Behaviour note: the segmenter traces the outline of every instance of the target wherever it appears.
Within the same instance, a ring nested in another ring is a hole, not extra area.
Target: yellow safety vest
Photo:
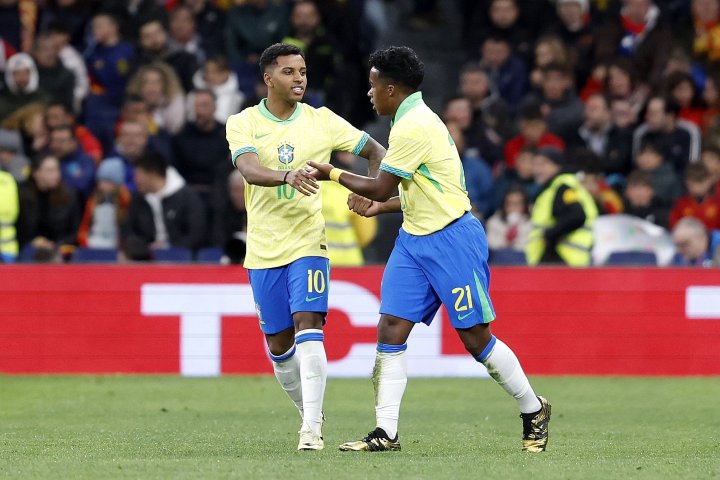
[[[576,267],[589,266],[591,262],[592,234],[592,227],[598,215],[598,210],[594,200],[591,195],[581,184],[574,174],[562,174],[557,176],[545,190],[540,193],[533,206],[531,217],[533,227],[526,250],[526,256],[529,265],[538,265],[547,247],[544,238],[544,231],[554,226],[556,221],[552,213],[554,200],[559,188],[564,185],[572,189],[585,214],[586,219],[584,225],[561,238],[557,245],[557,252],[560,257],[567,265]]]
[[[370,242],[377,232],[377,222],[375,218],[362,217],[350,211],[347,205],[347,199],[350,191],[338,183],[334,182],[323,182],[321,187],[322,201],[322,211],[325,223],[329,262],[333,266],[357,266],[365,264],[361,248]]]
[[[16,230],[15,226],[19,212],[19,206],[18,187],[12,175],[6,172],[0,171],[0,255],[6,259],[12,261],[17,257],[19,250],[16,234]]]

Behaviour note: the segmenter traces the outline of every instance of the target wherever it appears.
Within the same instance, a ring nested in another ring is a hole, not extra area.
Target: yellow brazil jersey
[[[399,189],[404,219],[402,227],[406,232],[415,235],[425,235],[438,231],[471,209],[471,205],[467,194],[462,164],[456,147],[446,127],[439,117],[423,102],[421,92],[416,92],[405,99],[400,105],[393,121],[389,139],[389,149],[379,168],[402,178]]]
[[[289,119],[281,120],[268,111],[264,99],[256,106],[248,108],[228,118],[226,131],[234,166],[238,156],[251,151],[258,155],[260,164],[268,168],[282,171],[295,170],[305,167],[307,161],[328,162],[332,151],[345,151],[359,154],[369,137],[326,108],[316,109],[300,102]],[[245,196],[248,215],[247,252],[244,266],[249,269],[271,268],[286,265],[302,257],[311,256],[327,256],[324,222],[321,212],[322,204],[320,194],[305,196],[286,184],[275,187],[266,187],[246,184]]]

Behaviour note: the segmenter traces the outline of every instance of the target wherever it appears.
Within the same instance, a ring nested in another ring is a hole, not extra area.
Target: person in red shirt
[[[519,127],[520,133],[508,141],[505,145],[504,151],[505,157],[505,163],[508,168],[514,168],[516,160],[518,156],[524,148],[539,148],[547,146],[555,146],[563,152],[565,148],[565,143],[561,138],[549,132],[547,128],[547,122],[542,112],[540,105],[536,104],[528,104],[522,107],[519,116]]]
[[[687,167],[685,175],[685,183],[688,193],[677,200],[670,214],[670,225],[672,229],[680,219],[686,217],[694,217],[701,221],[708,230],[720,229],[720,200],[713,195],[714,183],[709,171],[703,163],[693,163]]]
[[[93,158],[97,166],[103,157],[103,152],[102,147],[98,139],[93,135],[91,131],[84,126],[76,123],[75,115],[69,106],[61,102],[53,102],[46,107],[45,114],[45,123],[49,129],[68,126],[73,128],[74,134],[83,151]]]

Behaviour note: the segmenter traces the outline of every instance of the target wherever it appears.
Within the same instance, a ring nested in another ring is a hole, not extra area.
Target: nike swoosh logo
[[[472,315],[473,311],[471,311],[465,314],[457,316],[459,320],[462,320],[466,318],[471,315]]]
[[[309,297],[307,295],[305,301],[307,302],[311,302],[318,299],[323,298],[323,296]]]
[[[271,133],[266,133],[262,134],[257,134],[255,135],[255,139],[259,139],[264,137],[270,134]]]

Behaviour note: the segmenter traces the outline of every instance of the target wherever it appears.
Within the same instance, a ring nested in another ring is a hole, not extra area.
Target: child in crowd
[[[668,223],[669,211],[668,207],[659,205],[656,197],[651,174],[648,172],[638,170],[631,172],[627,179],[627,184],[624,197],[626,214],[638,217],[665,228],[668,228]]]
[[[684,177],[687,193],[676,201],[670,215],[670,227],[674,228],[680,219],[686,217],[693,217],[701,221],[708,230],[720,229],[720,200],[713,193],[714,182],[706,166],[702,163],[694,163],[687,167]]]
[[[509,188],[505,193],[500,210],[490,217],[486,225],[486,230],[489,249],[494,250],[507,248],[523,252],[527,245],[532,225],[530,221],[528,199],[524,189],[516,185]]]
[[[681,195],[681,186],[671,165],[666,162],[660,149],[650,142],[647,142],[641,149],[635,161],[638,169],[650,174],[655,192],[655,197],[662,206],[670,208],[676,200]]]

